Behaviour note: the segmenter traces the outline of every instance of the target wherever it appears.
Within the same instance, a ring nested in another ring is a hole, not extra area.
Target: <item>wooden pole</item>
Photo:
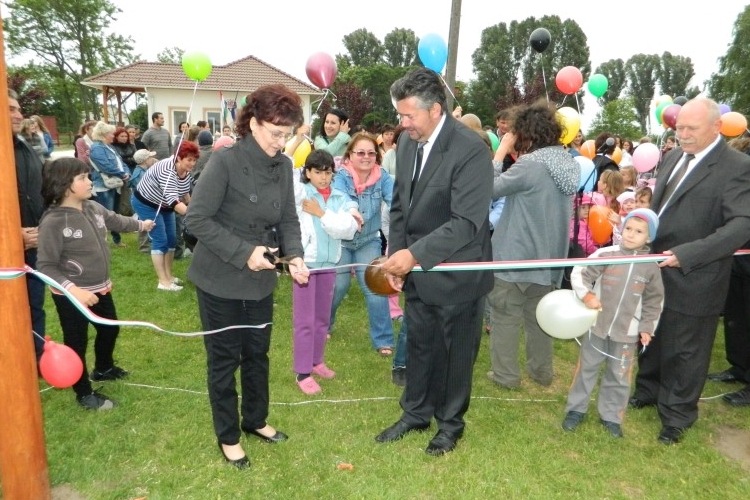
[[[0,279],[0,385],[0,478],[2,485],[3,498],[17,500],[50,500],[51,496],[45,447],[39,385],[32,336],[31,316],[25,276],[13,279]],[[7,87],[7,76],[4,54],[4,34],[0,28],[0,178],[5,179],[0,184],[0,268],[18,268],[24,266],[23,245],[15,166],[15,158],[12,140]]]
[[[457,60],[457,53],[459,40],[460,20],[462,4],[462,0],[452,0],[452,5],[450,21],[448,47],[448,54],[446,72],[446,82],[452,93],[455,93],[455,84]],[[454,106],[454,100],[452,96],[448,94],[447,98],[448,112],[452,111]]]

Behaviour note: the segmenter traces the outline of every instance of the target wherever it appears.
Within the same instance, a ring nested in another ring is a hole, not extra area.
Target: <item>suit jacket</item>
[[[680,262],[680,268],[662,268],[665,290],[665,307],[687,315],[702,316],[720,314],[726,297],[733,253],[750,239],[750,157],[730,148],[722,139],[693,169],[674,193],[668,205],[661,211],[659,228],[653,246],[656,253],[672,250]],[[675,148],[664,160],[655,187],[652,205],[657,213],[670,175],[681,159],[683,152],[681,148]]]
[[[413,177],[417,143],[404,132],[400,138],[397,150],[397,173],[391,211],[389,254],[407,247],[424,270],[428,270],[441,263],[483,261],[491,261],[492,257],[488,219],[493,179],[493,169],[489,149],[476,132],[469,129],[450,116],[446,116],[445,122],[425,162],[411,204],[409,195]],[[431,272],[413,272],[408,275],[405,287],[406,294],[415,293],[423,303],[433,305],[447,305],[475,300],[490,292],[494,281],[491,271],[461,271],[451,272],[435,271]]]

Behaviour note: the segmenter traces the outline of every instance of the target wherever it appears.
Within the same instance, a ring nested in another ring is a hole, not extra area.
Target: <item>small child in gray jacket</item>
[[[562,424],[564,430],[573,431],[582,421],[587,410],[593,388],[597,380],[601,364],[606,364],[599,391],[598,408],[601,423],[613,437],[623,437],[621,426],[624,412],[627,406],[638,340],[646,347],[653,336],[663,305],[664,290],[658,264],[641,262],[592,266],[575,266],[571,276],[572,289],[588,308],[601,310],[595,323],[583,340],[566,407],[566,416]],[[599,249],[589,257],[637,256],[650,253],[648,245],[655,237],[658,227],[658,216],[650,209],[635,209],[624,218],[621,244]]]

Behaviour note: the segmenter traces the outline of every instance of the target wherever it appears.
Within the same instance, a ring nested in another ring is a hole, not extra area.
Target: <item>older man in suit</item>
[[[719,106],[710,99],[698,98],[687,102],[677,117],[676,130],[680,143],[665,159],[657,180],[652,205],[660,219],[659,235],[653,243],[655,252],[670,255],[661,265],[665,292],[664,310],[654,340],[640,359],[635,391],[629,406],[636,408],[657,404],[662,427],[657,439],[664,444],[678,444],[685,431],[698,419],[698,403],[706,378],[719,317],[727,294],[733,253],[750,237],[750,157],[728,147],[720,135],[721,119]]]
[[[454,449],[464,430],[464,415],[469,406],[473,368],[479,348],[484,297],[492,287],[493,279],[490,271],[432,272],[410,272],[417,263],[426,271],[441,263],[454,262],[491,261],[491,250],[488,216],[493,177],[489,150],[477,133],[465,127],[448,114],[444,88],[438,75],[430,69],[419,68],[392,84],[391,94],[405,130],[397,144],[397,176],[392,203],[389,247],[390,255],[383,268],[393,286],[406,292],[406,321],[408,325],[406,386],[400,402],[403,412],[400,420],[376,436],[376,442],[388,442],[400,439],[409,432],[426,430],[434,416],[439,430],[426,449],[427,454],[441,455]]]

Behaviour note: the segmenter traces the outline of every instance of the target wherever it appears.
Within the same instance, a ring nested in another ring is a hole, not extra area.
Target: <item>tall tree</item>
[[[365,28],[361,28],[343,37],[343,43],[348,52],[352,64],[356,66],[369,66],[383,62],[383,58],[385,51],[384,46],[376,36]]]
[[[37,115],[51,115],[54,108],[51,101],[49,92],[44,83],[38,80],[39,73],[33,63],[23,67],[7,67],[8,88],[17,92],[19,105],[20,105],[24,116]]]
[[[675,97],[688,95],[688,86],[689,82],[695,74],[693,63],[689,57],[673,55],[667,51],[662,54],[658,75],[659,86],[662,93]]]
[[[585,80],[590,73],[590,53],[585,35],[576,22],[568,19],[563,22],[558,16],[545,16],[539,19],[530,17],[520,22],[513,21],[508,25],[501,23],[484,29],[481,36],[480,45],[472,55],[473,68],[477,78],[470,86],[471,94],[470,100],[472,112],[480,116],[483,121],[490,121],[502,102],[506,103],[511,88],[527,89],[533,87],[533,82],[541,75],[545,76],[544,87],[551,101],[561,103],[567,98],[557,90],[554,81],[557,71],[566,66],[579,67]],[[545,27],[551,33],[551,43],[544,52],[540,54],[533,51],[529,44],[529,37],[535,28]]]
[[[60,110],[58,121],[70,126],[77,123],[85,116],[100,117],[101,101],[98,91],[79,85],[83,79],[133,61],[132,50],[132,38],[110,33],[108,28],[121,10],[108,0],[15,0],[6,4],[10,14],[5,23],[6,39],[10,53],[14,55],[33,54],[53,79],[57,81]]]
[[[163,63],[173,63],[180,64],[182,61],[182,57],[185,52],[182,48],[175,46],[170,47],[165,47],[162,51],[157,54],[157,61]]]
[[[712,74],[709,80],[709,94],[717,101],[727,103],[732,109],[745,115],[750,114],[750,76],[750,30],[750,5],[748,5],[736,20],[733,29],[733,39],[725,55],[719,58],[719,68],[717,73]]]
[[[628,78],[630,83],[629,94],[633,99],[633,103],[641,130],[645,133],[648,129],[647,125],[650,106],[655,94],[656,86],[660,64],[660,59],[658,55],[636,54],[629,59],[626,64]]]
[[[624,138],[633,140],[643,135],[635,110],[633,98],[629,97],[627,98],[614,100],[605,104],[595,117],[586,133],[587,137],[594,137],[603,132],[607,132],[619,135]]]
[[[611,102],[620,98],[627,86],[627,75],[623,59],[612,59],[603,63],[596,68],[595,73],[604,75],[607,79],[608,83],[607,90],[603,96],[598,100],[602,105]]]
[[[401,28],[396,28],[385,36],[384,41],[384,55],[385,63],[394,66],[410,66],[415,64],[417,59],[417,53],[418,41],[413,30]]]

